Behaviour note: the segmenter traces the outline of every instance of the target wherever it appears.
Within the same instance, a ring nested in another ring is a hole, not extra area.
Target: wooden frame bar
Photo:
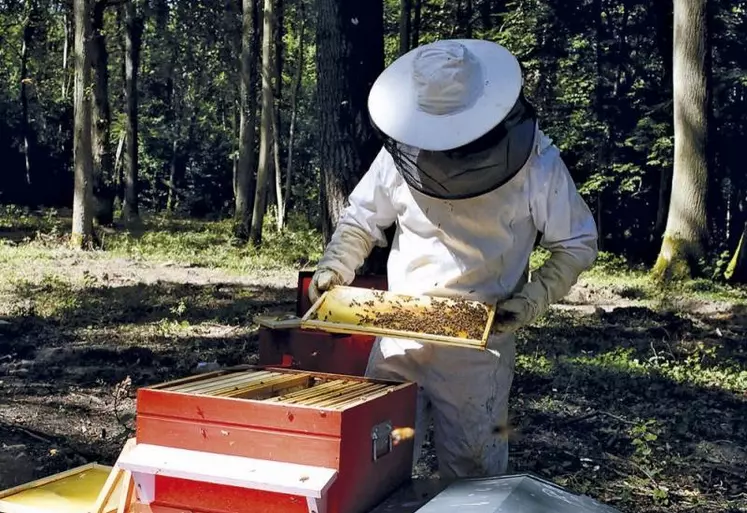
[[[417,340],[422,342],[442,344],[482,350],[486,348],[495,313],[496,306],[477,301],[463,300],[425,296],[412,296],[347,286],[337,286],[324,293],[302,318],[301,325],[303,329],[319,330],[334,333],[369,335]],[[418,309],[428,308],[437,302],[451,306],[466,306],[484,308],[486,313],[486,321],[479,338],[469,338],[469,336],[449,336],[438,334],[378,327],[368,323],[362,323],[359,319],[369,316],[385,315],[396,310],[405,309],[412,312]],[[371,310],[364,310],[365,305]]]

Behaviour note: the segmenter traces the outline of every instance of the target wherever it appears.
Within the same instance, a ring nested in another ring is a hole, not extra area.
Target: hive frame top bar
[[[481,350],[486,348],[495,313],[495,306],[478,301],[426,296],[412,296],[377,290],[346,286],[337,286],[325,292],[306,313],[301,320],[301,328],[336,333],[381,336],[414,340],[423,342],[465,347]],[[397,311],[417,312],[418,310],[431,308],[434,303],[447,308],[460,307],[480,308],[485,310],[484,326],[480,325],[481,337],[457,336],[398,329],[359,323],[360,319],[365,317],[374,318]]]
[[[272,372],[280,372],[290,374],[310,374],[315,378],[330,380],[340,379],[352,381],[365,381],[398,386],[406,384],[405,382],[393,380],[360,376],[294,369],[270,365],[256,365],[247,364],[243,365],[238,365],[217,370],[189,376],[147,386],[141,387],[140,390],[154,390],[163,391],[176,385],[205,380],[205,379],[248,371],[257,372],[267,371]]]
[[[393,392],[409,384],[404,382],[374,379],[356,376],[348,376],[266,367],[257,367],[230,371],[207,373],[160,384],[142,389],[171,394],[210,397],[222,400],[231,400],[316,409],[343,411]]]

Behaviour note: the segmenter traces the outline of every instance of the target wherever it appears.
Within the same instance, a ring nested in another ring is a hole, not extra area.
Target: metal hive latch
[[[393,427],[391,421],[386,421],[373,426],[371,433],[372,445],[372,455],[374,462],[378,459],[392,451],[393,444],[392,435]]]

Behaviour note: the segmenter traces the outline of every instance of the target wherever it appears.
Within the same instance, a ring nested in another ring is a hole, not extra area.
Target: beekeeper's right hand
[[[363,228],[343,221],[339,223],[328,244],[323,255],[318,264],[318,269],[313,276],[308,293],[310,301],[315,302],[323,292],[337,285],[348,285],[354,280],[357,269],[361,266],[373,247],[373,242],[371,237]]]
[[[309,298],[312,303],[314,303],[318,300],[322,293],[337,285],[343,285],[345,280],[336,272],[330,269],[318,269],[313,276],[308,291]]]

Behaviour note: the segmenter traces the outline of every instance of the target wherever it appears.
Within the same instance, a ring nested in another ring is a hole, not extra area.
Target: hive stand
[[[131,472],[138,489],[138,502],[149,507],[156,498],[156,476],[179,478],[187,481],[221,485],[296,496],[306,502],[308,513],[326,513],[326,492],[337,477],[337,470],[327,468],[269,461],[265,460],[173,448],[147,444],[138,444],[118,461],[118,466]]]

